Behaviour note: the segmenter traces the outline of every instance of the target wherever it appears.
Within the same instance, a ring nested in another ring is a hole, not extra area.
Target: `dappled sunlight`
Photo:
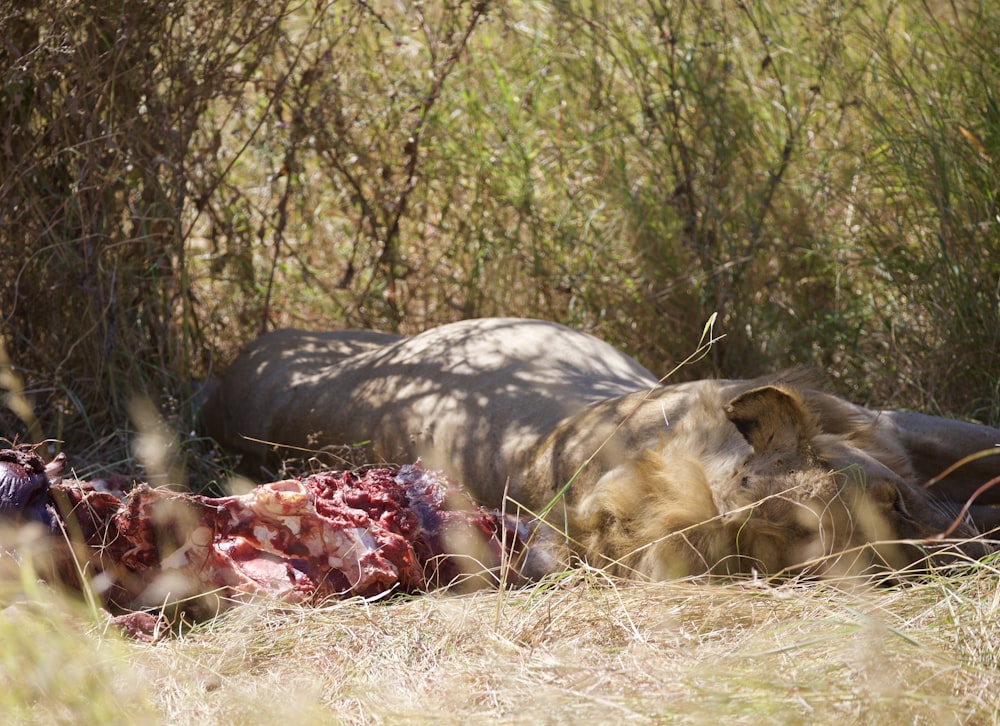
[[[1000,164],[1000,5],[994,0],[951,2],[580,2],[132,2],[37,0],[0,11],[0,521],[0,720],[16,723],[831,723],[997,723],[1000,706],[1000,218],[996,201]],[[460,491],[455,497],[399,482],[415,472]]]

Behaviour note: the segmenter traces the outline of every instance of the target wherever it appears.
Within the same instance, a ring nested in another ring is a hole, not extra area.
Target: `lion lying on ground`
[[[976,557],[990,551],[982,541],[965,541],[996,525],[992,506],[978,506],[952,527],[962,505],[977,488],[1000,473],[1000,457],[980,458],[926,490],[922,485],[962,457],[1000,444],[1000,430],[915,413],[868,410],[817,390],[794,377],[752,380],[710,380],[665,386],[629,356],[588,335],[549,322],[521,319],[476,319],[446,325],[409,338],[368,331],[319,333],[283,329],[260,337],[242,352],[204,404],[203,421],[209,435],[250,462],[262,464],[290,449],[316,450],[329,445],[357,444],[368,462],[409,462],[421,457],[427,467],[441,469],[484,505],[531,513],[566,533],[572,550],[593,564],[622,575],[667,578],[699,573],[786,572],[853,574],[910,566],[946,545],[926,540],[947,531],[960,543],[948,549]],[[990,490],[980,503],[998,504],[998,490]]]

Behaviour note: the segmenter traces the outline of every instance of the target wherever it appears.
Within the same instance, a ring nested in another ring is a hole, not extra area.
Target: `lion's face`
[[[745,393],[730,403],[726,413],[753,449],[729,479],[719,482],[716,498],[724,524],[742,526],[745,535],[741,558],[759,561],[765,571],[798,570],[814,573],[858,573],[888,568],[901,569],[925,557],[920,541],[948,529],[955,515],[940,508],[923,490],[878,459],[877,455],[902,467],[894,453],[877,450],[860,430],[856,438],[828,435],[819,430],[804,400],[794,392],[770,386]],[[957,538],[974,537],[975,531],[963,523],[956,531]]]
[[[729,480],[721,482],[717,495],[722,525],[740,531],[737,541],[742,571],[749,566],[764,572],[799,571],[814,573],[854,573],[886,567],[897,569],[920,557],[919,549],[897,540],[920,539],[933,533],[930,527],[923,531],[917,530],[900,493],[908,485],[889,470],[880,471],[855,464],[839,470],[832,464],[808,452],[752,454]],[[941,532],[951,521],[934,511],[932,517],[940,522]]]
[[[861,429],[855,437],[823,433],[799,393],[774,385],[748,391],[730,402],[714,430],[723,432],[693,447],[692,437],[682,430],[600,479],[593,493],[581,500],[578,513],[590,519],[582,524],[593,530],[588,541],[590,551],[608,555],[621,574],[637,571],[656,577],[714,572],[719,574],[796,572],[849,575],[906,567],[926,556],[918,541],[949,528],[953,515],[940,510],[924,491],[887,464],[901,467],[894,452],[874,448]],[[959,528],[955,536],[975,536],[971,528]]]

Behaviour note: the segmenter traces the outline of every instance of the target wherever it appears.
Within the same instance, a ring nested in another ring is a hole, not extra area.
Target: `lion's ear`
[[[812,417],[799,396],[793,392],[776,386],[765,386],[748,391],[733,399],[726,408],[727,416],[757,453],[762,453],[780,450],[799,450],[805,447],[815,432]]]

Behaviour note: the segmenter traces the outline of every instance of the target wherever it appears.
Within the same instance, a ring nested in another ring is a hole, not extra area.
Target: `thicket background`
[[[748,376],[797,364],[826,372],[834,389],[859,402],[1000,422],[1000,6],[993,0],[902,2],[882,0],[456,2],[43,0],[31,4],[1,0],[0,9],[0,212],[0,385],[29,394],[35,418],[17,405],[0,410],[0,437],[58,437],[79,461],[129,457],[130,402],[137,393],[150,395],[187,447],[192,424],[192,383],[221,369],[243,343],[268,328],[361,326],[410,332],[463,317],[506,314],[558,320],[611,341],[660,374],[691,352],[712,312],[725,339],[683,377]]]

